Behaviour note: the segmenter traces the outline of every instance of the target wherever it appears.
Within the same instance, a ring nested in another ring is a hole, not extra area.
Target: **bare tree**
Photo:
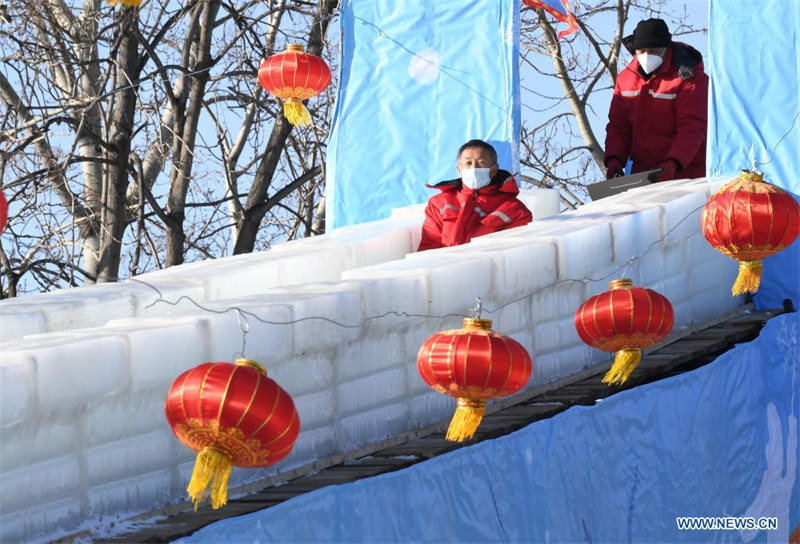
[[[195,260],[267,247],[275,240],[312,233],[313,211],[320,201],[331,92],[311,103],[314,126],[300,130],[286,123],[279,101],[261,90],[255,77],[261,59],[282,50],[289,41],[304,43],[311,54],[324,55],[328,25],[337,12],[338,0],[258,0],[152,0],[141,8],[110,8],[100,0],[20,0],[7,7],[8,17],[0,22],[0,43],[4,62],[0,74],[0,145],[3,186],[15,210],[0,250],[2,297],[15,296],[22,291],[45,290],[84,283],[116,281],[124,263],[129,274]]]
[[[537,186],[559,188],[565,207],[574,208],[584,203],[586,185],[603,179],[603,141],[598,136],[598,127],[604,127],[612,90],[619,70],[624,67],[622,40],[640,19],[659,17],[668,20],[674,37],[707,31],[692,25],[684,3],[662,0],[584,0],[572,4],[580,31],[562,39],[557,38],[556,23],[542,10],[525,9],[523,15],[521,60],[523,72],[532,77],[524,77],[522,100],[528,111],[522,115],[529,120],[523,124],[521,162],[529,171],[521,178]],[[543,86],[541,82],[557,82],[557,85]]]

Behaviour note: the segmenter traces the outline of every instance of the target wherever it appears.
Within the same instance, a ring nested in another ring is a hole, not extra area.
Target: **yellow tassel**
[[[193,501],[195,512],[200,504],[210,493],[212,509],[219,509],[227,503],[227,486],[232,467],[232,463],[230,459],[218,451],[210,449],[204,449],[198,455],[194,467],[191,479],[187,489],[189,496]]]
[[[107,0],[107,3],[111,6],[116,6],[120,2],[123,6],[130,7],[139,7],[141,3],[141,0]]]
[[[635,348],[633,349],[625,349],[618,351],[611,369],[607,372],[602,381],[607,384],[622,384],[627,381],[631,374],[639,363],[641,359],[641,351]]]
[[[472,437],[475,433],[485,413],[485,400],[481,399],[477,399],[459,398],[456,411],[451,421],[445,438],[450,441],[461,442]]]
[[[284,115],[291,124],[297,126],[308,126],[312,121],[310,114],[302,102],[296,99],[287,99],[284,103]]]
[[[760,285],[761,276],[763,267],[761,261],[741,261],[739,267],[739,273],[735,282],[732,288],[732,295],[735,296],[743,294],[747,292],[753,293],[757,292]]]

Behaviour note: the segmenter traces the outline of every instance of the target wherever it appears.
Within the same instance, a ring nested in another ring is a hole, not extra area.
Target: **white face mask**
[[[640,65],[646,74],[651,74],[661,66],[663,62],[663,58],[661,56],[649,53],[636,54],[636,56]]]
[[[490,174],[490,168],[461,168],[461,177],[463,184],[471,189],[476,190],[486,186],[490,183],[491,179]]]

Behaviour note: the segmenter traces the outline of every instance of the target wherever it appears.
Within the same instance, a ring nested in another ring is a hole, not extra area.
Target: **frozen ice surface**
[[[340,419],[336,426],[335,434],[337,450],[345,452],[377,439],[383,439],[407,430],[407,403],[402,402],[363,412]]]
[[[89,448],[86,452],[87,480],[90,486],[100,485],[106,482],[121,480],[132,474],[142,474],[162,468],[165,460],[170,458],[174,438],[170,429],[164,429]]]
[[[560,210],[560,195],[557,189],[534,188],[532,189],[521,189],[518,197],[526,206],[531,211],[534,221],[553,215],[558,214]]]
[[[151,510],[169,503],[175,494],[175,490],[171,487],[171,472],[164,470],[147,473],[140,471],[133,477],[108,483],[90,488],[87,493],[88,499],[89,516],[106,516],[121,511]]]
[[[408,359],[409,355],[416,356],[416,350],[411,355],[407,352],[402,331],[392,330],[380,336],[367,335],[357,341],[340,345],[333,359],[337,382],[342,384],[379,372],[400,366]]]
[[[6,513],[17,512],[37,505],[45,498],[52,500],[67,498],[77,498],[79,493],[80,477],[79,459],[73,454],[59,457],[24,468],[13,471],[5,472],[0,480],[0,512]],[[35,495],[30,490],[37,490]]]
[[[402,401],[406,395],[405,374],[403,367],[397,367],[351,381],[338,384],[338,412],[343,417],[358,413],[362,413],[387,404],[392,404]]]
[[[6,428],[28,417],[35,405],[35,364],[32,358],[21,352],[17,352],[10,356],[0,352],[0,429]]]
[[[333,393],[329,390],[319,392],[294,396],[293,399],[303,431],[315,429],[330,426],[334,419],[334,415],[336,412]]]
[[[233,486],[378,441],[391,435],[449,419],[456,400],[432,391],[417,374],[416,357],[421,344],[437,331],[460,328],[480,297],[495,328],[529,348],[535,366],[529,388],[611,360],[611,355],[585,346],[574,331],[573,314],[584,299],[607,289],[609,280],[628,277],[669,297],[674,307],[677,330],[719,317],[742,303],[729,295],[737,264],[708,247],[699,230],[699,209],[721,181],[688,180],[630,191],[570,212],[540,218],[523,227],[478,238],[463,246],[416,253],[424,205],[395,211],[389,219],[275,246],[267,252],[189,264],[141,276],[121,284],[88,287],[0,302],[0,327],[3,343],[0,358],[0,487],[12,512],[3,508],[0,541],[24,540],[76,527],[88,517],[140,511],[184,499],[195,455],[172,436],[163,414],[163,401],[173,380],[182,372],[206,361],[231,361],[242,354],[265,365],[270,376],[294,397],[302,421],[296,449],[280,464],[263,470],[234,470]],[[557,203],[557,195],[533,191],[532,208]],[[43,472],[52,473],[50,483],[39,482]]]

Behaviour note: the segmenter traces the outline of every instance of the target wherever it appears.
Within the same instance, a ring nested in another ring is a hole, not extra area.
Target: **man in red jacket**
[[[430,198],[425,213],[425,219],[422,229],[422,236],[418,251],[463,244],[475,237],[524,225],[532,221],[532,214],[517,197],[519,192],[515,179],[508,171],[498,169],[497,153],[491,145],[481,140],[471,140],[460,147],[457,158],[457,168],[460,178],[444,181],[429,187],[440,189],[440,193]]]
[[[635,55],[634,60],[618,75],[610,108],[606,139],[605,160],[608,179],[622,174],[629,157],[633,161],[632,173],[660,168],[659,181],[681,178],[705,177],[705,150],[706,146],[708,77],[704,72],[702,55],[691,46],[673,41],[666,23],[660,19],[650,19],[639,22],[632,35],[622,40]]]

